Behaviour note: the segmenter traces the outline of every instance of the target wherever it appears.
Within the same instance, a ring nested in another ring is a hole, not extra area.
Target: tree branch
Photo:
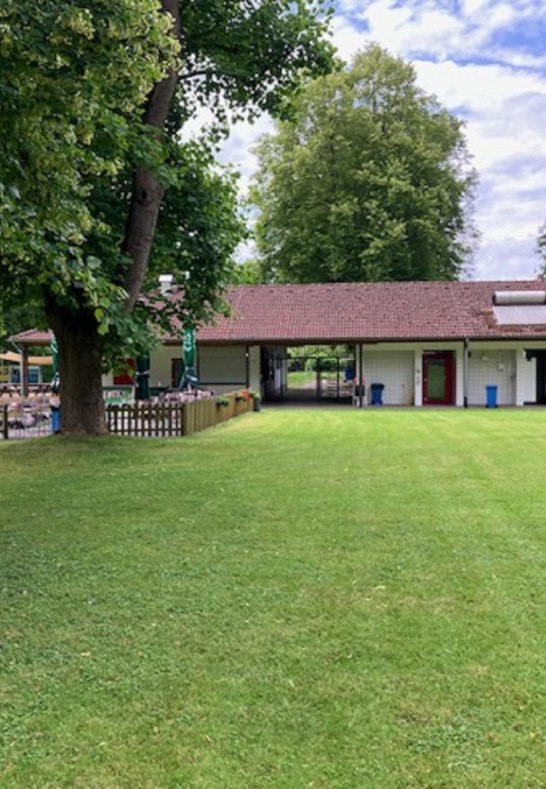
[[[124,286],[128,294],[125,305],[127,313],[132,310],[140,294],[147,269],[161,202],[164,194],[164,190],[153,171],[140,167],[134,172],[131,201],[122,250],[132,261],[126,274]],[[175,91],[178,79],[177,69],[173,69],[165,78],[154,87],[148,99],[143,118],[143,123],[156,130],[155,134],[159,137],[164,129],[170,107]],[[180,17],[178,0],[162,0],[162,8],[164,12],[170,14],[173,20],[173,33],[179,40],[181,31]]]

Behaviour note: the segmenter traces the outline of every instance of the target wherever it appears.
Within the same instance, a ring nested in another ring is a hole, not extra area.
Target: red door
[[[134,373],[136,365],[134,359],[127,359],[127,368],[125,372],[114,376],[113,380],[114,386],[119,386],[134,385]]]
[[[443,352],[428,352],[423,355],[423,405],[455,405],[455,369],[454,352],[450,351]]]

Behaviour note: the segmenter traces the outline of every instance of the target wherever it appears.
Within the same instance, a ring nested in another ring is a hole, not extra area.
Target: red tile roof
[[[48,345],[51,343],[53,336],[52,332],[46,330],[30,329],[11,336],[10,339],[13,343],[24,345],[32,345],[43,346]]]
[[[233,311],[229,318],[219,317],[215,325],[203,327],[198,334],[198,341],[205,343],[290,343],[417,340],[442,340],[470,338],[546,338],[546,325],[512,326],[498,326],[493,314],[493,292],[503,290],[546,290],[546,282],[538,280],[526,281],[369,283],[240,286],[233,289],[228,296]]]
[[[508,290],[546,291],[546,282],[542,280],[521,281],[424,282],[238,286],[229,291],[228,300],[231,306],[231,316],[219,316],[215,324],[201,327],[196,338],[203,344],[246,343],[292,344],[305,343],[367,341],[441,340],[513,338],[546,339],[546,325],[498,325],[493,314],[493,295],[495,291]],[[34,345],[49,345],[51,333],[31,330],[11,337],[15,343]],[[177,328],[168,341],[179,343],[180,334]]]

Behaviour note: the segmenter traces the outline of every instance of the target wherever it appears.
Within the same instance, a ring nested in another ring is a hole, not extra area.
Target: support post
[[[359,344],[359,362],[358,366],[359,396],[359,407],[362,408],[363,406],[363,399],[364,395],[363,391],[364,387],[363,364],[363,351],[362,344]]]
[[[469,339],[465,337],[464,342],[463,369],[463,407],[468,409],[468,399],[469,377]]]
[[[1,406],[2,410],[2,436],[5,441],[9,438],[8,410],[8,405]]]
[[[22,396],[27,397],[29,393],[29,350],[27,345],[23,345],[21,351],[22,364],[21,375]]]
[[[188,435],[192,432],[190,424],[190,417],[191,413],[190,408],[190,403],[186,402],[182,404],[181,414],[182,418],[182,428],[181,432],[182,436]]]
[[[248,389],[250,388],[250,351],[248,343],[245,347],[245,388]]]

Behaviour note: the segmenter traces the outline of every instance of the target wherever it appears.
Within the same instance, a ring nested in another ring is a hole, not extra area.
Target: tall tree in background
[[[418,87],[413,66],[373,45],[355,57],[349,69],[311,81],[295,99],[293,117],[278,124],[275,133],[263,139],[258,147],[259,169],[251,195],[259,210],[256,232],[264,280],[287,282],[318,282],[453,279],[459,278],[472,245],[472,228],[468,211],[475,175],[469,164],[461,123]]]
[[[58,340],[63,432],[97,434],[105,431],[100,373],[117,359],[138,354],[151,343],[149,327],[172,317],[162,304],[141,298],[162,271],[177,274],[185,295],[173,308],[186,324],[193,325],[217,306],[217,293],[228,278],[232,253],[244,231],[236,210],[233,177],[219,171],[214,162],[214,138],[185,143],[179,131],[205,105],[216,114],[216,134],[231,116],[247,116],[265,110],[277,113],[304,73],[324,73],[331,64],[331,48],[324,40],[325,26],[322,0],[232,0],[46,0],[33,4],[3,0],[0,17],[0,305],[5,311],[18,304],[39,301]]]

